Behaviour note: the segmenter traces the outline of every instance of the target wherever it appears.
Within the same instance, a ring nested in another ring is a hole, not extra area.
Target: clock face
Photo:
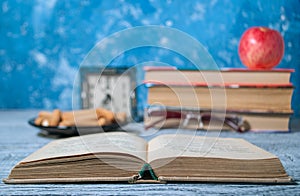
[[[125,112],[129,118],[131,115],[133,108],[131,104],[135,86],[135,80],[132,73],[126,71],[124,72],[119,69],[111,69],[109,70],[103,70],[103,72],[89,72],[85,71],[82,84],[82,98],[83,108],[99,108],[97,107],[105,108],[114,112]]]

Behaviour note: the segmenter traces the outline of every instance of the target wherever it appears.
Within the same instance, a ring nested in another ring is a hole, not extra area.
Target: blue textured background
[[[285,53],[284,58],[278,67],[285,68],[292,68],[297,71],[292,75],[291,80],[296,87],[292,101],[292,105],[296,115],[300,115],[300,28],[300,0],[195,0],[191,1],[171,0],[119,0],[113,1],[103,0],[0,0],[0,108],[39,108],[50,109],[55,108],[72,109],[72,92],[74,78],[84,57],[93,46],[107,36],[130,27],[146,25],[162,25],[176,28],[191,35],[202,43],[208,50],[220,68],[225,67],[243,67],[238,57],[237,50],[239,39],[242,34],[249,26],[268,26],[281,32],[285,41]],[[162,49],[143,48],[129,51],[118,57],[111,64],[116,65],[133,65],[148,61],[154,61],[163,62],[183,68],[191,65],[183,57]]]

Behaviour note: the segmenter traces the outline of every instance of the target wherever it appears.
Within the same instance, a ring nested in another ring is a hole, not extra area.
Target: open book
[[[210,182],[236,182],[259,183],[286,183],[291,182],[291,178],[286,173],[279,159],[272,154],[242,139],[208,137],[189,135],[171,134],[158,136],[147,142],[147,141],[137,136],[131,134],[120,132],[106,133],[95,134],[56,140],[51,142],[26,158],[16,165],[12,170],[8,178],[3,180],[6,183],[57,183],[66,182],[70,183],[85,182],[113,182],[113,181],[134,183],[143,182],[181,182],[185,181]]]

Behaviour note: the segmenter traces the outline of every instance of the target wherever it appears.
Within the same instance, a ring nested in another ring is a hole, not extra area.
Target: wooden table
[[[263,134],[250,133],[242,134],[231,132],[224,132],[219,135],[222,137],[238,137],[243,138],[277,155],[281,160],[283,165],[290,176],[292,176],[297,184],[285,185],[264,185],[242,184],[199,183],[193,184],[96,184],[35,184],[7,185],[1,182],[0,187],[0,195],[57,195],[85,195],[89,194],[96,195],[163,195],[167,194],[174,195],[195,195],[218,194],[241,195],[300,195],[300,159],[300,131],[289,133]],[[1,166],[0,175],[1,179],[7,177],[11,169],[15,164],[53,139],[42,137],[38,135],[39,130],[27,124],[29,118],[36,116],[37,111],[0,111],[0,162]]]

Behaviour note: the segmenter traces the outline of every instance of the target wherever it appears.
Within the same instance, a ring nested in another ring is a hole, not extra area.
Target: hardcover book
[[[210,86],[205,83],[192,83],[188,84],[175,82],[169,83],[163,83],[151,81],[144,81],[144,83],[148,89],[148,105],[154,105],[158,103],[165,106],[178,107],[198,108],[205,109],[218,109],[235,110],[247,110],[255,112],[266,112],[291,113],[291,99],[293,91],[293,87],[291,84],[275,85],[268,84],[252,85],[222,85],[222,84]]]
[[[198,130],[206,130],[219,131],[221,130],[243,132],[251,131],[252,132],[289,132],[290,130],[289,122],[291,113],[255,113],[244,110],[245,111],[228,111],[194,110],[188,108],[166,107],[158,107],[152,106],[145,109],[144,118],[144,124],[146,129],[152,128],[161,129],[172,128],[176,128]]]
[[[270,84],[275,85],[290,84],[290,74],[295,71],[292,69],[283,69],[261,70],[253,70],[238,68],[229,69],[211,70],[187,70],[177,69],[176,67],[168,66],[145,66],[144,68],[146,81],[154,81],[163,83],[167,83],[175,81],[181,83],[193,83],[195,82],[200,83],[219,84],[217,83],[232,84]]]
[[[115,132],[113,133],[102,133],[96,134],[57,140],[53,141],[24,159],[15,166],[7,178],[3,180],[6,183],[61,183],[106,182],[152,183],[181,182],[212,182],[265,183],[290,183],[292,180],[286,172],[278,157],[242,139],[205,137],[192,135],[183,135],[177,134],[161,135],[147,141],[135,135],[122,132]]]

